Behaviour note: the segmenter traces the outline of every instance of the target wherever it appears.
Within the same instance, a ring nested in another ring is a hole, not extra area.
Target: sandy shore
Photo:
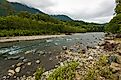
[[[8,42],[21,41],[34,40],[44,39],[49,38],[62,37],[67,36],[65,35],[39,35],[37,36],[23,36],[9,37],[0,37],[0,43]]]

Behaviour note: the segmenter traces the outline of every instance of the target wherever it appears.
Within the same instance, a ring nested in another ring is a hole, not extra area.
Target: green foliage
[[[106,29],[106,31],[114,33],[121,33],[121,14],[119,14],[115,16],[110,22],[107,26]]]
[[[117,3],[115,10],[116,16],[111,20],[107,26],[106,25],[105,31],[113,33],[121,33],[121,1],[120,0],[116,0],[116,5]]]
[[[83,32],[85,32],[87,31],[83,28],[81,28],[73,26],[67,25],[63,23],[64,24],[60,24],[63,22],[60,22],[50,17],[49,19],[47,16],[48,15],[35,14],[31,15],[30,13],[24,12],[15,16],[12,16],[0,17],[0,36],[21,36],[34,35],[49,34],[67,33]],[[37,17],[34,16],[38,15],[37,16]],[[33,17],[35,18],[30,18]],[[42,16],[44,17],[41,17]]]
[[[77,67],[79,64],[77,62],[73,61],[69,63],[65,63],[65,65],[63,66],[58,67],[52,74],[50,74],[47,80],[74,80],[75,76],[75,71]]]
[[[98,60],[95,65],[88,70],[86,76],[85,74],[84,80],[100,80],[100,77],[103,77],[107,80],[115,80],[115,78],[112,71],[111,70],[109,66],[111,66],[107,63],[108,57],[104,55],[100,56],[99,62]]]
[[[120,14],[121,12],[121,0],[116,0],[116,6],[115,10],[116,14]]]
[[[37,69],[35,73],[35,80],[40,80],[44,71],[44,69],[40,67],[40,68]]]
[[[115,9],[115,11],[118,15],[119,14],[121,13],[121,4],[118,4]]]

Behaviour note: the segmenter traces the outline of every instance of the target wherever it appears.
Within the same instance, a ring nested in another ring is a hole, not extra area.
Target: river
[[[97,32],[93,33],[84,33],[69,35],[62,37],[46,39],[38,40],[26,41],[12,42],[4,43],[0,43],[0,74],[0,78],[1,80],[3,76],[7,74],[8,69],[9,69],[13,68],[11,66],[18,64],[16,63],[24,62],[25,65],[23,67],[19,75],[18,73],[16,76],[29,75],[30,75],[34,72],[37,67],[41,65],[47,70],[48,70],[55,67],[54,66],[58,63],[58,60],[55,58],[56,56],[57,55],[64,51],[62,48],[63,46],[67,46],[67,48],[72,48],[74,44],[75,45],[79,45],[80,47],[81,48],[86,49],[88,45],[89,46],[92,47],[97,45],[100,41],[103,41],[104,37],[104,33],[102,32]],[[40,60],[42,62],[39,65],[35,63],[36,60]],[[31,66],[27,66],[27,63],[30,62],[32,63]],[[39,55],[41,54],[45,54],[43,55]],[[49,59],[52,58],[52,60]],[[38,54],[39,52],[40,54]]]

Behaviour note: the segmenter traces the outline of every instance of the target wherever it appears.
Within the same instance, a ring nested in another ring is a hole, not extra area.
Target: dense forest
[[[105,24],[88,23],[83,21],[77,21],[65,19],[70,17],[66,16],[64,18],[64,15],[54,16],[46,14],[36,9],[27,7],[28,6],[17,3],[10,3],[4,0],[1,0],[0,5],[1,6],[0,9],[1,16],[0,19],[0,36],[4,37],[7,36],[26,36],[33,35],[50,34],[55,34],[68,33],[72,33],[89,32],[100,32],[104,31],[104,28]],[[21,7],[22,5],[22,8],[19,8],[17,7]]]
[[[121,1],[120,0],[116,0],[116,3],[115,14],[114,18],[110,21],[108,25],[107,25],[105,30],[108,32],[117,33],[121,33]]]

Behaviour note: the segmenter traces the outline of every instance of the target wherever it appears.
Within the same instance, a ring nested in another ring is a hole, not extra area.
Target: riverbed
[[[0,78],[1,80],[4,76],[8,75],[8,70],[10,69],[14,69],[16,66],[17,68],[16,64],[21,63],[23,63],[21,67],[21,71],[19,73],[15,74],[16,78],[17,76],[19,77],[25,75],[32,75],[35,71],[37,67],[41,66],[45,68],[45,70],[49,70],[55,67],[56,63],[57,65],[59,60],[55,57],[63,52],[65,47],[68,48],[74,49],[74,51],[78,51],[77,50],[74,46],[75,45],[79,45],[79,48],[78,48],[87,50],[87,47],[93,47],[97,45],[98,45],[99,42],[103,42],[105,33],[101,32],[96,32],[98,33],[84,33],[69,35],[64,36],[60,37],[51,38],[51,37],[47,39],[36,40],[26,41],[18,41],[12,42],[0,43],[0,56],[1,54],[0,61]],[[13,78],[14,77],[10,78],[12,80]],[[9,75],[8,77],[10,77]]]

